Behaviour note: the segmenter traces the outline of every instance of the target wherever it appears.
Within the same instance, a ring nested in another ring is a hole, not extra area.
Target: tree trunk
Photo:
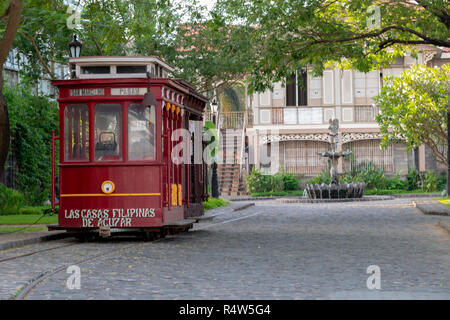
[[[447,140],[447,184],[446,191],[447,197],[450,197],[450,105],[449,108],[447,111],[447,131],[449,135],[447,136],[449,137]]]
[[[0,184],[3,180],[4,170],[4,166],[8,154],[10,141],[10,134],[9,119],[6,101],[2,92],[4,83],[3,74],[3,66],[10,51],[20,23],[22,8],[22,0],[10,0],[10,4],[8,10],[8,22],[3,37],[0,41]]]
[[[10,139],[10,134],[9,119],[6,101],[0,89],[0,183],[3,183],[4,170],[4,166],[8,154]],[[3,87],[3,78],[0,74],[0,88],[4,88]]]

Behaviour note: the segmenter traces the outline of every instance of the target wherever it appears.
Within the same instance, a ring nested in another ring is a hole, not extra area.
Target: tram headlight
[[[113,182],[111,181],[104,181],[101,186],[102,192],[106,194],[110,194],[110,193],[114,192],[115,188],[115,186]]]

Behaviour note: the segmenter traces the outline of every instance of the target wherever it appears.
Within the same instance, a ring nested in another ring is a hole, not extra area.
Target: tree
[[[96,0],[84,0],[81,15],[81,23],[82,27],[79,31],[83,40],[83,55],[159,55],[163,57],[173,54],[175,29],[184,15],[188,14],[191,6],[182,6],[169,0],[148,0],[144,1],[130,0],[114,0],[110,1]]]
[[[189,23],[180,25],[177,31],[177,54],[171,57],[171,62],[175,65],[179,67],[178,76],[182,77],[197,86],[200,92],[207,94],[217,89],[221,93],[226,87],[230,87],[244,79],[248,72],[248,68],[252,59],[252,52],[251,43],[248,38],[247,27],[237,26],[227,24],[222,15],[216,12],[208,19],[202,16],[193,16]]]
[[[383,135],[382,146],[400,139],[405,141],[409,150],[416,148],[423,144],[427,145],[433,152],[437,160],[448,166],[447,151],[448,132],[447,127],[447,114],[450,109],[450,65],[444,65],[440,68],[429,68],[423,65],[413,65],[409,70],[405,70],[400,76],[393,79],[388,77],[380,93],[375,99],[380,108],[380,114],[376,117],[380,127],[380,131]]]
[[[253,59],[247,68],[251,78],[250,89],[262,90],[270,86],[275,81],[282,81],[294,71],[309,65],[313,66],[314,73],[321,74],[324,68],[333,63],[346,68],[353,68],[364,72],[390,64],[397,56],[406,51],[414,51],[414,47],[418,44],[450,47],[449,33],[450,23],[450,4],[449,0],[385,1],[375,2],[376,6],[372,0],[323,0],[317,1],[303,0],[220,0],[214,10],[223,16],[224,23],[240,25],[247,28],[247,38],[251,43],[252,50],[251,55]]]
[[[60,78],[55,73],[54,66],[54,62],[67,63],[68,49],[68,44],[72,37],[72,31],[67,28],[67,6],[64,0],[25,0],[22,13],[21,21],[14,44],[14,47],[22,59],[20,60],[22,75],[22,79],[26,79],[28,82],[33,83],[38,79],[43,77],[53,79]]]
[[[4,1],[0,6],[0,27],[6,20],[6,27],[2,33],[2,36],[0,42],[0,181],[2,181],[4,168],[4,164],[8,155],[10,131],[8,111],[6,101],[2,93],[4,84],[3,73],[3,67],[10,50],[12,46],[20,23],[22,8],[22,0],[10,0],[8,5]]]
[[[82,28],[75,30],[68,29],[67,22],[69,18],[67,0],[12,0],[0,2],[0,64],[2,73],[4,62],[13,46],[22,58],[20,62],[21,66],[22,79],[32,83],[43,77],[54,79],[58,78],[54,69],[54,62],[67,63],[68,45],[74,33],[78,33],[83,42],[83,55],[124,55],[131,54],[154,55],[164,55],[173,48],[173,31],[182,14],[169,0],[135,1],[116,0],[112,1],[94,0],[87,0],[79,1],[82,5]],[[10,141],[9,117],[6,102],[0,92],[0,181],[3,174],[4,166],[9,149]],[[3,78],[0,78],[0,89],[3,88]]]

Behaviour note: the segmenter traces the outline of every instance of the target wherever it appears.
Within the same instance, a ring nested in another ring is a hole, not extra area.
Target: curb
[[[70,236],[71,235],[65,232],[61,232],[59,233],[47,235],[39,236],[32,238],[20,240],[10,241],[11,242],[0,243],[0,250],[5,250],[20,247],[27,245],[34,244],[41,242],[49,241],[53,240],[57,240],[66,238]]]
[[[423,214],[428,215],[449,216],[450,216],[450,208],[448,207],[436,200],[430,200],[428,201],[411,201],[411,204],[422,212]]]
[[[234,210],[232,211],[238,211],[243,210],[255,205],[255,203],[247,203],[249,204],[242,205],[232,209]]]
[[[437,193],[435,194],[422,194],[418,193],[420,194],[397,194],[391,195],[397,198],[438,198],[442,197],[442,195]]]
[[[450,222],[446,221],[439,221],[437,225],[447,232],[448,233],[450,234]]]
[[[276,196],[268,197],[270,196],[260,197],[252,197],[248,196],[250,197],[234,198],[232,197],[222,198],[228,201],[234,202],[247,201],[252,201],[269,200],[274,200],[274,199],[286,197],[287,196]]]
[[[293,198],[279,199],[275,200],[278,202],[285,203],[337,203],[358,202],[375,201],[394,200],[395,198],[391,196],[365,196],[361,198],[347,198],[325,199],[320,199],[298,198]]]

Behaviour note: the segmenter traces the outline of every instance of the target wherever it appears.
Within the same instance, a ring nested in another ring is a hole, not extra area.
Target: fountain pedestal
[[[348,198],[362,198],[365,188],[365,182],[353,183],[355,182],[340,184],[338,176],[337,167],[339,158],[349,156],[352,152],[348,150],[340,152],[337,151],[337,140],[339,125],[339,119],[330,119],[329,133],[330,139],[330,151],[317,153],[323,157],[328,158],[331,164],[330,169],[331,183],[328,185],[324,183],[320,184],[308,184],[306,187],[307,196],[312,199],[325,199]]]

